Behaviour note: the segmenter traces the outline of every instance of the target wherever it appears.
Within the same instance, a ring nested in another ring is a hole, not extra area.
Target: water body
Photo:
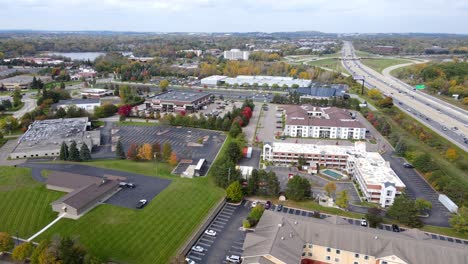
[[[98,56],[105,55],[105,53],[103,52],[50,52],[52,53],[47,53],[47,55],[52,56],[50,55],[62,56],[70,58],[73,60],[87,60],[94,61]]]

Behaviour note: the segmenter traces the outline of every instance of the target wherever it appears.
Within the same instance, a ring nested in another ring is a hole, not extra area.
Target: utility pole
[[[231,169],[229,166],[228,171],[228,185],[230,182]]]
[[[365,79],[363,75],[362,84],[361,91],[361,95],[365,94],[364,93],[364,87]]]

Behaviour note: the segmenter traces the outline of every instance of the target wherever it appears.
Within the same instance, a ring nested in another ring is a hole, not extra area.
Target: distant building
[[[150,107],[156,111],[163,112],[178,112],[185,111],[191,113],[202,108],[204,106],[210,103],[212,94],[205,92],[192,92],[172,91],[168,91],[170,92],[163,93],[150,98],[146,101],[150,106]]]
[[[372,51],[377,54],[397,54],[399,53],[399,49],[398,47],[390,46],[381,45],[377,45],[372,48]]]
[[[101,106],[100,105],[100,99],[98,98],[91,98],[87,99],[78,99],[60,100],[59,102],[52,105],[52,109],[57,109],[62,108],[66,110],[71,106],[75,106],[79,108],[83,109],[89,112],[93,112],[95,107]]]
[[[203,50],[199,50],[189,49],[187,50],[181,50],[178,52],[189,53],[194,53],[197,57],[201,56],[203,52],[201,51]]]
[[[242,51],[238,49],[232,49],[229,51],[224,51],[224,58],[230,60],[248,60],[250,55],[250,52],[248,51]]]
[[[318,107],[310,105],[284,105],[282,108],[282,112],[285,117],[285,127],[283,132],[285,136],[296,137],[324,138],[337,139],[365,139],[366,133],[366,127],[358,121],[354,119],[349,110],[342,109],[335,107]]]
[[[226,80],[227,76],[217,75],[214,75],[201,79],[201,85],[212,86],[222,85],[221,84],[221,83],[225,78]]]
[[[220,56],[221,56],[222,52],[220,49],[208,49],[205,51],[205,55],[206,54],[217,57]]]
[[[16,159],[40,157],[50,157],[59,156],[62,142],[64,142],[68,145],[73,141],[77,142],[78,148],[84,143],[91,149],[95,146],[100,146],[100,131],[86,131],[90,124],[87,117],[82,118],[71,118],[51,119],[36,121],[30,125],[27,131],[19,139],[17,144],[10,155],[10,159]]]
[[[404,190],[406,186],[391,168],[389,164],[376,152],[367,152],[365,142],[356,142],[354,146],[326,145],[300,144],[277,142],[265,143],[263,149],[263,156],[266,161],[272,162],[277,165],[287,165],[298,162],[300,157],[305,158],[308,167],[317,168],[321,166],[340,170],[349,174],[357,181],[364,196],[368,202],[378,203],[380,206],[385,207],[392,205],[396,196],[400,195]]]
[[[111,96],[113,95],[113,91],[112,90],[100,89],[95,88],[91,89],[85,89],[81,91],[81,96],[91,98],[98,98],[107,96]]]
[[[290,93],[296,92],[299,93],[301,99],[329,99],[335,97],[343,97],[348,89],[347,85],[341,84],[332,84],[334,85],[316,83],[312,83],[312,87],[303,87],[295,89],[290,89]]]
[[[425,54],[449,54],[449,50],[446,48],[442,48],[438,46],[433,46],[433,47],[425,49]]]
[[[21,89],[29,89],[31,86],[34,76],[30,75],[18,75],[16,76],[0,80],[0,88],[2,85],[6,89],[12,91],[10,90]],[[41,79],[44,83],[49,81],[51,79],[47,77],[40,77]]]
[[[467,245],[436,239],[432,239],[430,235],[417,229],[406,229],[401,232],[394,232],[373,228],[365,228],[351,224],[340,216],[332,216],[321,219],[312,217],[288,214],[265,210],[254,232],[247,232],[243,246],[242,263],[247,264],[332,264],[414,264],[467,263]]]
[[[145,63],[153,60],[155,58],[151,57],[136,57],[132,55],[131,54],[128,58],[129,61],[134,61],[143,62]]]
[[[71,76],[71,80],[72,80],[91,79],[96,77],[97,72],[93,69],[85,68],[81,68],[79,71]]]

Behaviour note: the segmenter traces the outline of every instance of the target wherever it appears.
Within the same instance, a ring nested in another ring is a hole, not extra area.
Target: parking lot
[[[433,239],[445,241],[460,244],[468,245],[468,240],[445,236],[433,233],[423,232]],[[307,217],[314,217],[314,212],[300,209],[283,206],[282,210],[280,212],[282,213],[295,215],[299,215]],[[349,223],[354,225],[361,226],[361,220],[352,218],[341,217]],[[386,231],[392,232],[392,226],[388,224],[381,224],[376,228]],[[330,217],[330,215],[320,213],[320,218]],[[277,211],[277,205],[272,205],[270,210]],[[405,231],[407,229],[399,227],[401,231]],[[371,228],[367,226],[361,228]]]
[[[162,146],[166,141],[171,145],[172,149],[177,155],[178,159],[191,159],[196,160],[204,158],[210,166],[223,143],[226,137],[224,133],[193,128],[165,126],[154,126],[150,127],[138,126],[120,126],[116,136],[119,136],[125,150],[127,150],[131,144],[158,143]]]
[[[212,230],[216,232],[216,236],[211,236],[206,234],[202,234],[193,246],[199,246],[203,248],[203,252],[197,252],[193,250],[190,251],[186,256],[197,263],[227,263],[226,256],[231,255],[241,256],[243,252],[242,248],[246,233],[238,229],[242,226],[242,222],[247,216],[250,211],[250,202],[244,200],[241,205],[237,206],[236,205],[226,204],[210,224],[207,230]]]

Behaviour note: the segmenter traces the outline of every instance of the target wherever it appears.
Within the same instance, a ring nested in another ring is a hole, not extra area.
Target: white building
[[[57,109],[62,108],[66,110],[70,107],[73,106],[83,109],[89,112],[93,112],[95,107],[101,106],[100,99],[96,98],[91,98],[89,99],[78,99],[60,100],[59,102],[52,105],[52,108]]]
[[[229,51],[224,51],[224,58],[230,60],[248,60],[249,58],[250,52],[248,51],[242,51],[238,49],[232,49]]]
[[[255,83],[259,86],[266,86],[271,87],[276,84],[278,87],[282,87],[285,85],[290,88],[296,85],[299,87],[310,87],[312,83],[312,80],[300,79],[293,79],[292,77],[274,76],[257,75],[257,76],[244,75],[240,75],[233,78],[227,78],[220,80],[230,85],[238,84],[239,85],[246,85],[253,86]]]
[[[380,204],[380,206],[385,207],[392,205],[395,198],[398,195],[405,189],[405,185],[390,167],[389,163],[384,160],[378,152],[367,152],[365,142],[356,142],[354,146],[325,145],[301,144],[274,142],[264,144],[263,151],[263,158],[267,161],[272,162],[278,165],[288,165],[292,163],[297,163],[301,156],[306,160],[308,166],[313,167],[323,166],[343,171],[347,173],[355,179],[359,185],[367,201]]]
[[[285,136],[296,137],[324,138],[337,139],[365,139],[366,134],[366,130],[365,126],[355,119],[348,110],[332,107],[328,107],[322,108],[309,105],[287,105],[282,107],[282,111],[285,117],[285,128],[283,132]]]
[[[100,97],[109,96],[113,95],[113,91],[104,89],[92,88],[94,89],[86,89],[81,92],[81,96],[98,98]]]
[[[214,75],[201,79],[201,85],[213,86],[217,86],[221,81],[227,78],[227,76],[217,75]]]
[[[203,50],[199,50],[189,49],[187,50],[180,50],[180,52],[187,53],[194,53],[197,57],[201,56],[203,52],[201,51]]]

